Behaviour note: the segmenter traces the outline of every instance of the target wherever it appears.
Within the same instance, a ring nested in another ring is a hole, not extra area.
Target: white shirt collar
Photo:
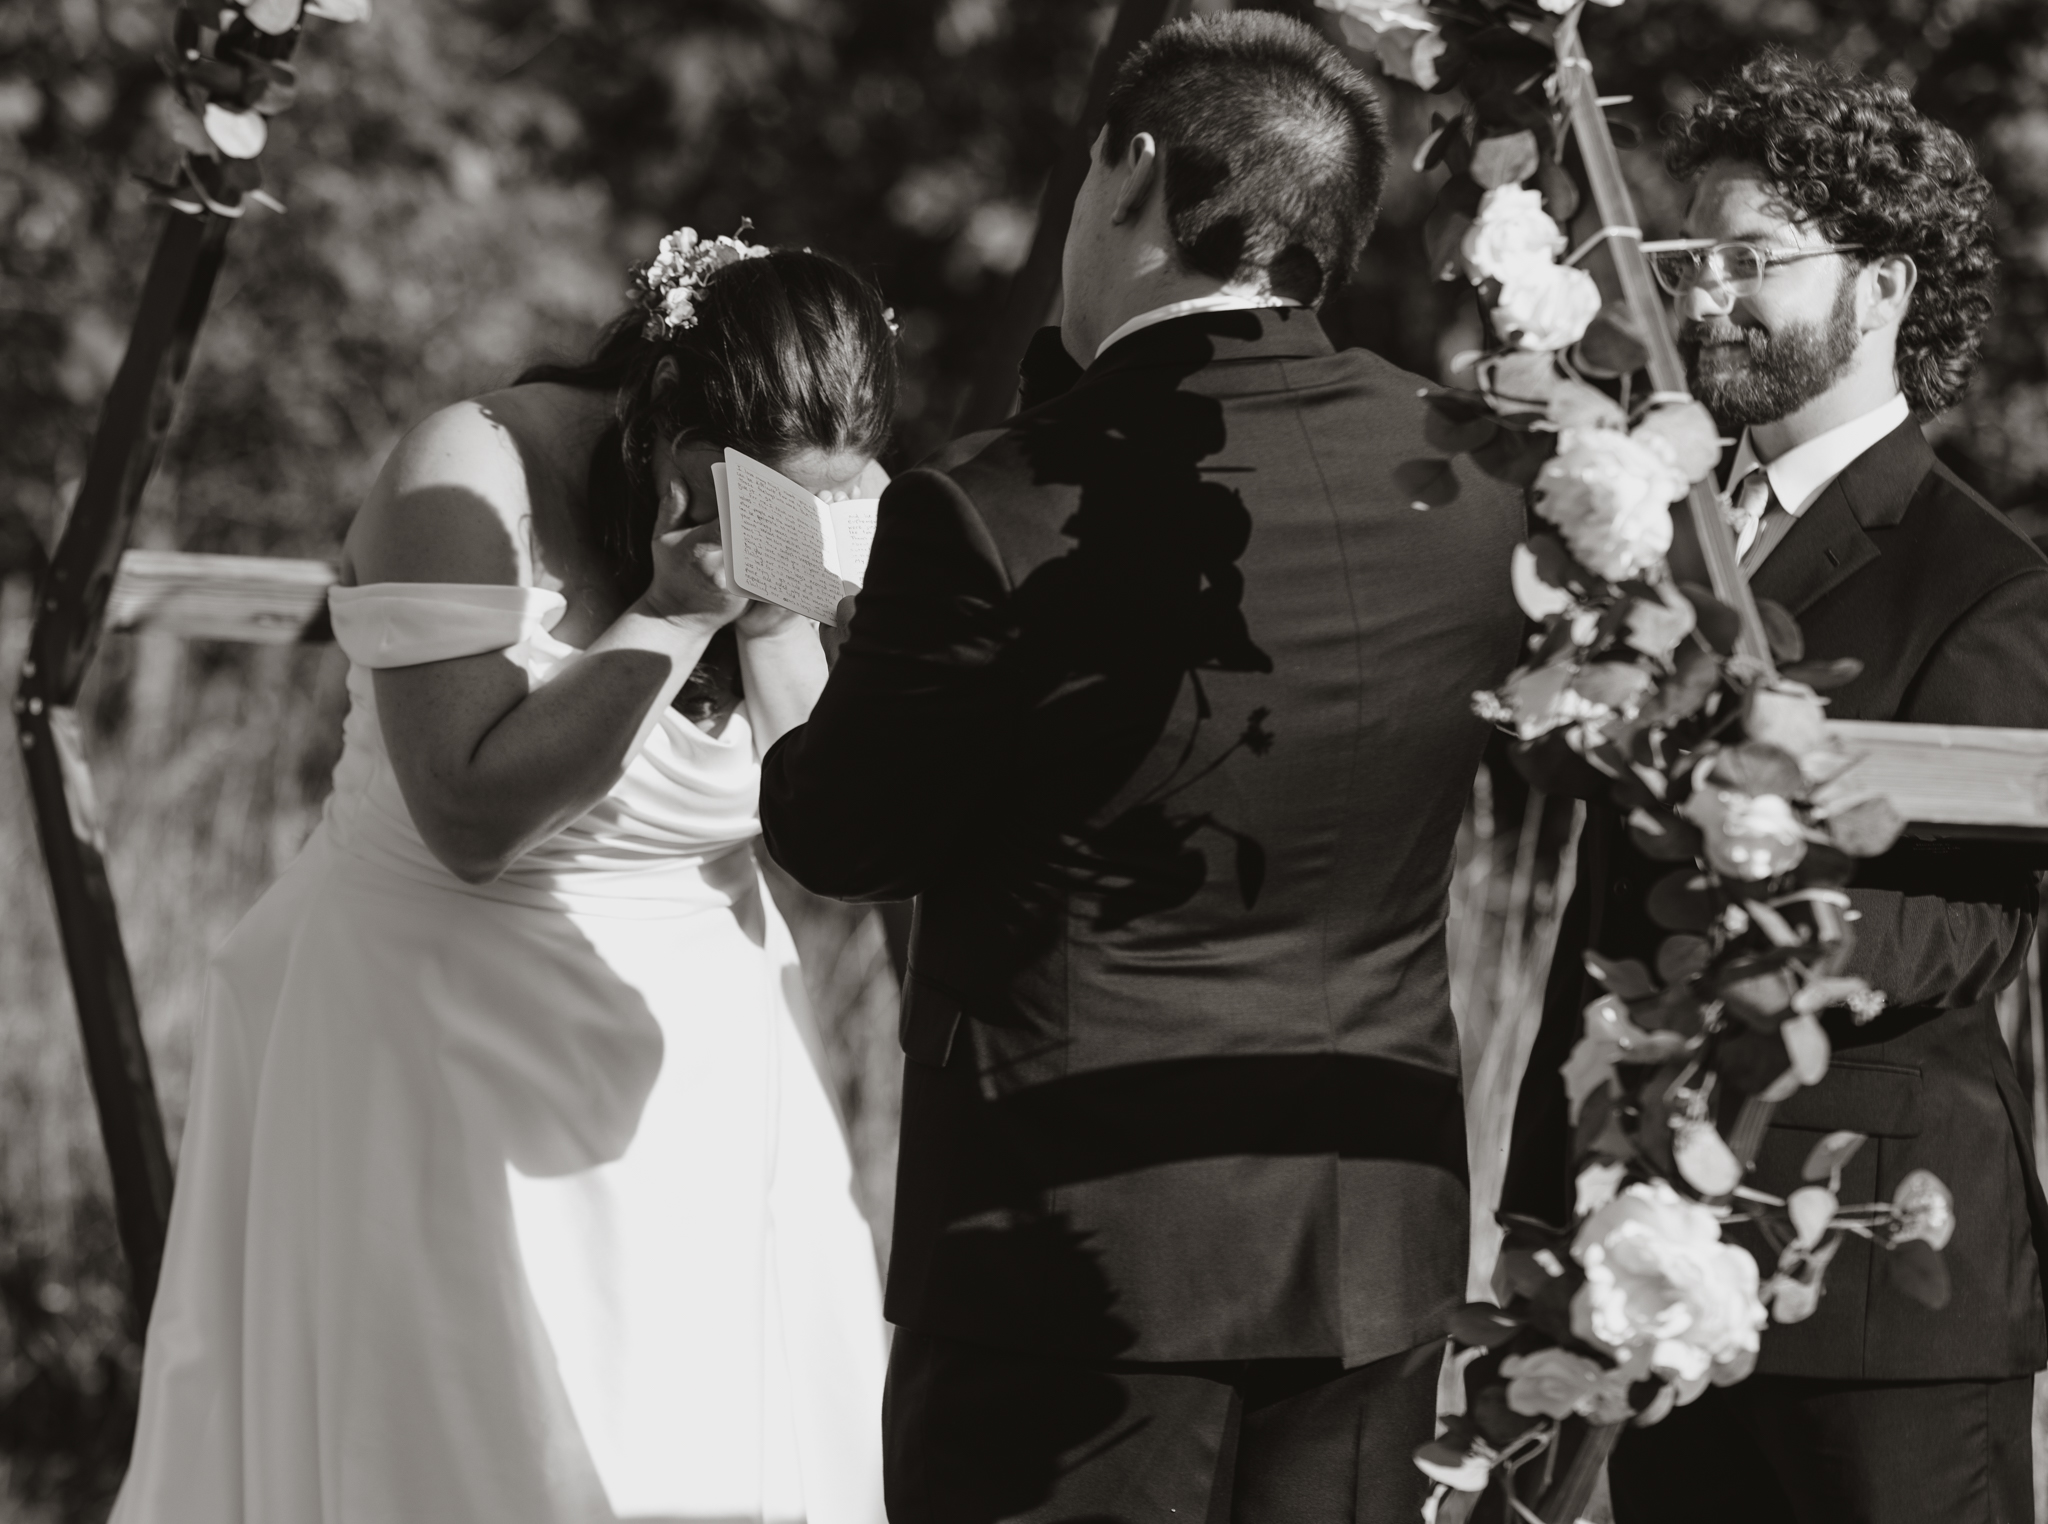
[[[1911,410],[1903,395],[1896,393],[1888,401],[1871,410],[1789,450],[1765,466],[1777,502],[1794,518],[1802,514],[1846,467],[1908,419]],[[1727,481],[1732,489],[1758,464],[1750,432],[1745,428]]]
[[[1210,295],[1184,300],[1146,311],[1131,318],[1116,329],[1098,345],[1095,357],[1099,359],[1112,345],[1140,330],[1185,315],[1207,312],[1297,307],[1303,305],[1299,301],[1241,287],[1225,287]]]

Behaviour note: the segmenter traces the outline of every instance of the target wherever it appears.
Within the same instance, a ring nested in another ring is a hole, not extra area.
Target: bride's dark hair
[[[611,323],[586,361],[531,365],[513,384],[552,383],[613,393],[615,416],[592,453],[584,504],[593,538],[623,596],[638,597],[652,579],[651,543],[658,506],[651,462],[656,441],[698,442],[733,448],[772,465],[803,452],[880,454],[892,426],[897,384],[896,344],[882,299],[874,285],[835,259],[808,251],[778,250],[714,270],[695,294],[696,323],[687,329],[647,336],[648,311],[637,304]],[[689,696],[718,705],[713,678],[738,695],[735,637],[727,626],[691,680]]]

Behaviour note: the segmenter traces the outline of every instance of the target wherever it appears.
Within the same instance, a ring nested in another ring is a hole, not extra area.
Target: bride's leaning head
[[[612,561],[624,590],[643,588],[651,572],[650,544],[656,530],[716,517],[708,469],[728,446],[773,466],[821,495],[848,495],[887,441],[895,408],[897,357],[893,322],[876,287],[837,260],[811,251],[761,248],[734,240],[699,240],[687,229],[664,240],[660,255],[641,271],[639,300],[608,327],[589,359],[579,364],[533,366],[518,381],[565,384],[613,394],[612,420],[593,453],[586,503],[598,548]]]

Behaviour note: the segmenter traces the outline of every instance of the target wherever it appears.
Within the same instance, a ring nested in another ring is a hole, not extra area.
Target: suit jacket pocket
[[[1802,1089],[1778,1107],[1771,1121],[1776,1126],[1824,1132],[1849,1130],[1882,1137],[1918,1136],[1922,1127],[1922,1075],[1916,1068],[1837,1058],[1820,1084]]]

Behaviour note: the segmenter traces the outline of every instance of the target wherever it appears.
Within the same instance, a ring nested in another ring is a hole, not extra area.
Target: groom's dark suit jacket
[[[850,635],[814,715],[766,758],[761,812],[770,851],[804,885],[844,899],[919,898],[901,1025],[908,1060],[888,1316],[939,1334],[1077,1359],[1197,1360],[1335,1356],[1360,1364],[1434,1337],[1466,1273],[1465,1141],[1444,947],[1446,887],[1454,835],[1485,737],[1468,699],[1511,667],[1520,629],[1507,568],[1524,523],[1521,497],[1460,461],[1449,496],[1428,486],[1448,465],[1425,437],[1424,383],[1364,351],[1335,352],[1313,314],[1281,310],[1184,316],[1123,338],[1061,393],[892,482]]]
[[[1781,1196],[1798,1186],[1804,1157],[1826,1132],[1848,1128],[1871,1136],[1844,1174],[1844,1202],[1887,1200],[1909,1170],[1932,1169],[1954,1192],[1958,1227],[1945,1255],[1954,1294],[1945,1310],[1932,1312],[1895,1287],[1865,1241],[1850,1236],[1833,1263],[1815,1316],[1767,1334],[1758,1369],[1778,1374],[1878,1381],[1990,1379],[2025,1374],[2048,1362],[2039,1266],[2048,1256],[2048,1208],[2032,1163],[2028,1111],[1995,1018],[1994,997],[2022,968],[2037,905],[2032,851],[1998,843],[1910,839],[1860,870],[1850,892],[1860,917],[1852,971],[1890,995],[1891,1009],[1863,1029],[1836,1011],[1826,1021],[1837,1054],[1826,1078],[1778,1108],[1752,1183]],[[2048,728],[2048,560],[1939,462],[1911,419],[1845,468],[1754,572],[1752,589],[1798,617],[1809,657],[1861,659],[1861,676],[1832,695],[1830,715],[1845,719]],[[1640,856],[1612,809],[1589,809],[1576,893],[1561,930],[1543,1021],[1521,1092],[1504,1207],[1563,1223],[1569,1215],[1568,1130],[1559,1068],[1582,1029],[1588,989],[1579,954],[1588,946],[1613,956],[1650,957],[1662,935],[1643,912],[1644,893],[1669,867]],[[1767,1276],[1776,1258],[1755,1244]]]

